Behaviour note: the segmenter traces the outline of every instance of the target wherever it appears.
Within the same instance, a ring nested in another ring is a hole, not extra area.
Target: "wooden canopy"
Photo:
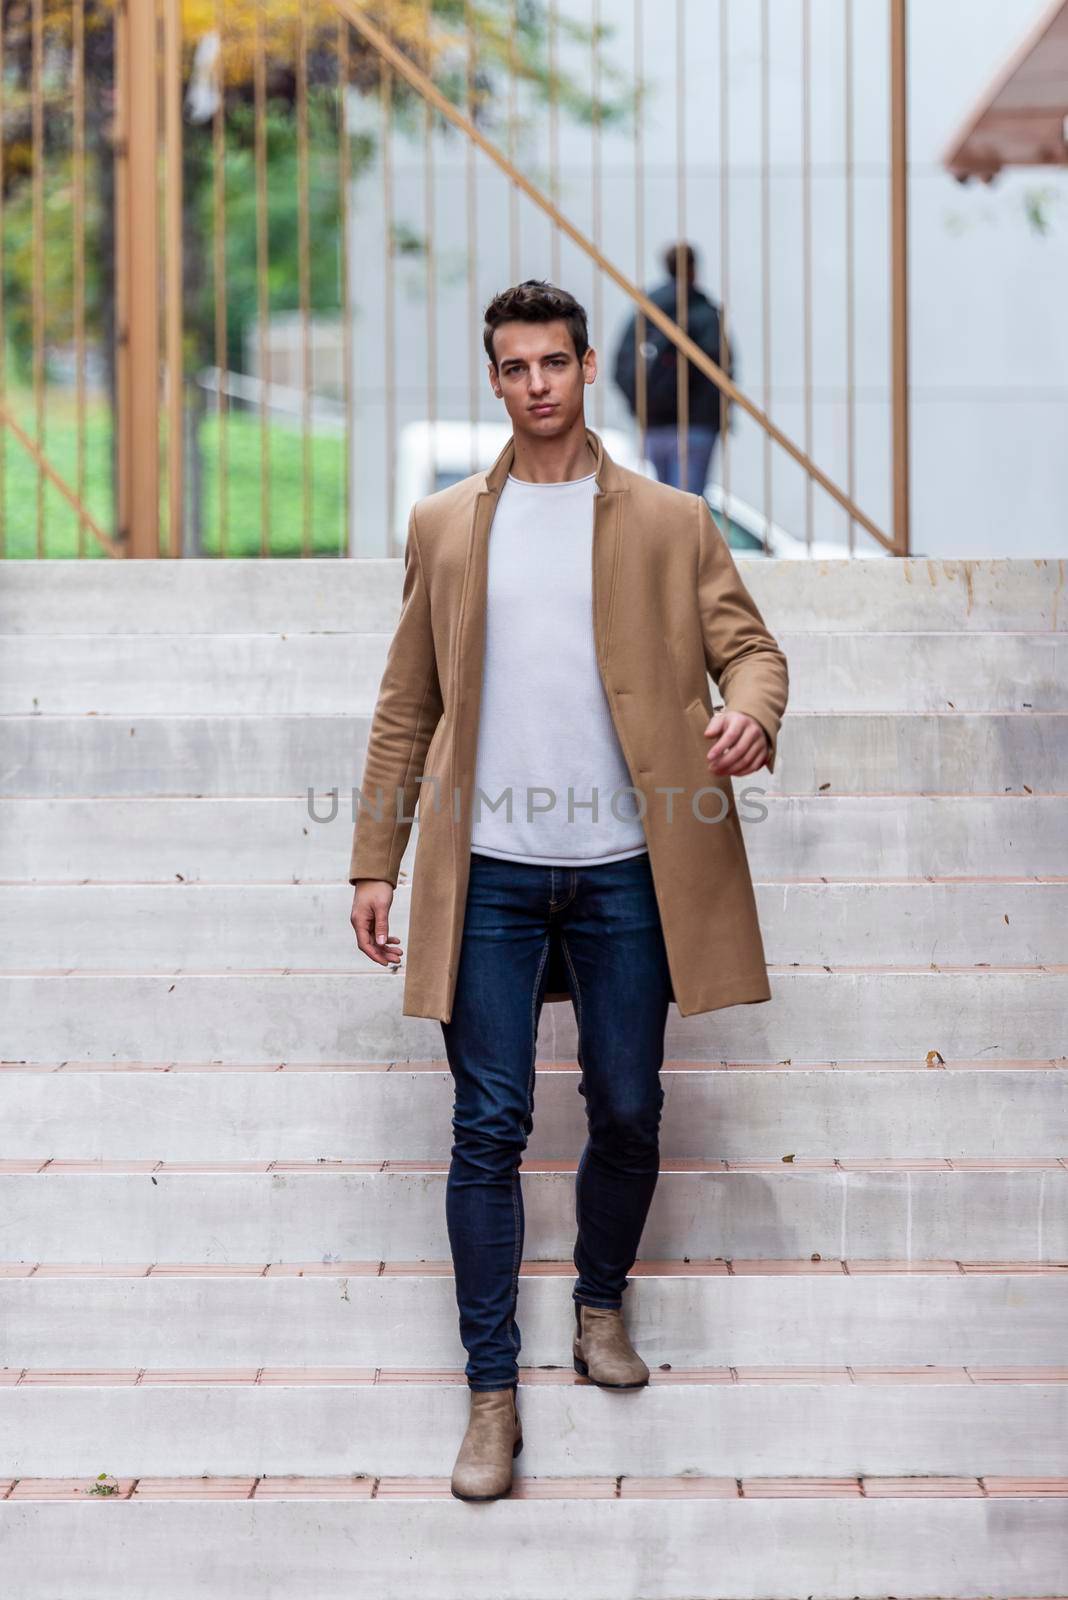
[[[1055,0],[995,77],[949,145],[942,160],[951,173],[961,181],[976,177],[988,182],[1005,166],[1068,166],[1068,0]]]

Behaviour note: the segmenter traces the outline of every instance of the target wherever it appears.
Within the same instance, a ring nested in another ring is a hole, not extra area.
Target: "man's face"
[[[495,364],[489,363],[489,380],[495,394],[503,400],[515,432],[548,439],[567,431],[583,413],[583,393],[585,385],[594,383],[597,373],[595,350],[589,347],[581,363],[577,358],[571,335],[563,319],[544,323],[506,322],[494,331]]]

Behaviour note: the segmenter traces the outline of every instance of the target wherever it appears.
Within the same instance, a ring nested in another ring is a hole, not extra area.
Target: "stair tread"
[[[510,1498],[580,1499],[673,1498],[693,1499],[800,1498],[1068,1498],[1068,1478],[950,1477],[734,1478],[690,1476],[652,1477],[524,1477],[518,1474]],[[198,1499],[299,1498],[304,1495],[328,1498],[451,1498],[449,1478],[343,1476],[331,1477],[271,1477],[129,1478],[117,1480],[115,1498]],[[92,1479],[0,1479],[0,1499],[78,1499],[92,1494]]]
[[[241,1368],[128,1368],[75,1369],[0,1368],[0,1387],[34,1387],[271,1386],[315,1387],[326,1386],[467,1386],[464,1372],[458,1368],[294,1367],[245,1367]],[[814,1386],[851,1385],[928,1386],[938,1384],[983,1386],[1068,1384],[1067,1366],[814,1366],[652,1367],[650,1385],[698,1387],[805,1384]],[[592,1383],[569,1367],[519,1367],[519,1381],[522,1386],[594,1388]]]
[[[638,1260],[630,1271],[629,1277],[732,1277],[859,1276],[1068,1275],[1068,1261],[955,1261],[835,1259],[718,1258],[702,1260]],[[397,1260],[341,1260],[328,1262],[218,1263],[106,1263],[0,1262],[0,1278],[104,1278],[191,1277],[239,1278],[258,1277],[452,1277],[452,1263],[444,1260],[403,1261]],[[574,1277],[574,1263],[563,1260],[526,1261],[520,1262],[520,1277]]]
[[[0,1061],[0,1073],[200,1073],[204,1074],[343,1073],[403,1073],[416,1072],[449,1073],[447,1059],[412,1059],[374,1061],[241,1063],[196,1061],[122,1061],[116,1060]],[[1033,1071],[1068,1071],[1068,1057],[1041,1059],[1019,1059],[943,1060],[933,1064],[921,1059],[881,1060],[858,1059],[831,1061],[788,1059],[773,1061],[708,1061],[665,1058],[661,1072],[721,1073],[814,1072],[923,1072],[935,1068],[952,1072]],[[539,1073],[580,1071],[576,1060],[537,1060],[536,1069]]]
[[[202,977],[236,979],[269,977],[278,979],[316,977],[342,978],[347,982],[363,980],[377,982],[384,976],[395,978],[404,974],[402,963],[400,969],[386,974],[384,969],[349,967],[214,967],[178,968],[6,967],[0,975],[6,978],[146,978],[158,981]],[[769,963],[766,968],[769,976],[798,976],[835,974],[890,974],[934,977],[949,974],[985,975],[1050,973],[1060,975],[1068,974],[1068,963],[958,963],[936,964],[880,963]]]
[[[316,1160],[224,1160],[203,1162],[150,1158],[129,1160],[33,1157],[0,1159],[0,1176],[57,1175],[126,1175],[152,1173],[179,1175],[253,1175],[280,1172],[295,1174],[357,1173],[372,1175],[448,1173],[449,1160],[390,1158],[375,1160],[320,1159]],[[965,1172],[974,1175],[1015,1170],[1068,1172],[1068,1157],[1025,1157],[1006,1159],[926,1157],[909,1158],[764,1157],[745,1159],[674,1158],[663,1154],[660,1159],[660,1175],[671,1173],[727,1176],[752,1173],[845,1172],[866,1173]],[[532,1158],[521,1161],[521,1171],[534,1175],[576,1173],[577,1161],[572,1158],[556,1159]]]

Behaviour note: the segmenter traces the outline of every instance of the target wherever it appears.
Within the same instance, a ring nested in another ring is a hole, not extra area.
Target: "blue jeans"
[[[670,976],[648,853],[592,866],[565,867],[513,862],[472,852],[462,942],[451,1020],[441,1024],[455,1089],[451,1160],[446,1188],[446,1212],[468,1385],[475,1390],[501,1389],[517,1383],[520,1333],[515,1317],[525,1220],[518,1164],[533,1126],[536,1039],[552,940],[560,943],[578,1023],[579,1092],[585,1100],[588,1136],[576,1173],[575,1302],[619,1308],[659,1174],[660,1075],[670,992]]]
[[[705,426],[690,426],[687,431],[687,480],[684,486],[681,482],[679,446],[679,429],[676,424],[648,426],[644,441],[644,453],[652,464],[659,480],[699,495],[704,491],[718,430]]]

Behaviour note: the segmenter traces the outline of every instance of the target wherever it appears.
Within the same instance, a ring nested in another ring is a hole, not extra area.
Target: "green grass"
[[[261,441],[259,416],[234,412],[225,423],[228,446],[226,555],[253,558],[261,553]],[[303,437],[300,428],[274,422],[268,426],[269,554],[280,557],[301,555],[304,516]],[[333,555],[345,553],[345,441],[342,434],[311,435],[310,543],[313,555]],[[34,461],[16,437],[0,430],[0,447],[5,467],[3,518],[5,553],[10,558],[36,558],[38,471]],[[112,419],[106,403],[95,397],[87,406],[85,437],[85,505],[108,534],[114,527],[111,475]],[[44,455],[71,488],[76,488],[77,422],[73,396],[51,392],[46,409]],[[203,554],[220,554],[219,419],[212,413],[201,423]],[[69,558],[78,554],[78,516],[60,492],[46,480],[44,490],[44,557]],[[8,390],[8,403],[23,428],[34,437],[32,395]],[[167,550],[167,465],[164,435],[161,439],[161,545]],[[89,558],[106,555],[88,530],[84,552]]]

